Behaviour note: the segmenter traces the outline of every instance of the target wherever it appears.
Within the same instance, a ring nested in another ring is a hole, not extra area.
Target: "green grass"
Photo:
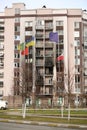
[[[76,124],[80,124],[87,125],[87,110],[77,110],[79,111],[75,110],[71,110],[71,115],[69,116],[74,117],[78,117],[78,119],[70,119],[69,122],[67,117],[68,115],[68,111],[66,110],[64,110],[64,117],[65,117],[67,118],[63,118],[59,117],[61,116],[61,111],[58,109],[50,110],[52,109],[47,110],[39,109],[41,110],[37,109],[39,110],[35,109],[37,110],[31,109],[27,109],[26,113],[26,117],[27,118],[23,119],[22,114],[22,110],[18,110],[17,109],[13,110],[0,110],[0,118],[8,119],[17,120],[24,120],[33,121],[48,122],[61,123]],[[10,112],[17,112],[21,114],[21,116],[15,114],[15,115],[6,114]],[[45,117],[41,117],[40,115],[44,116],[45,114]],[[84,119],[80,119],[84,117],[85,117]],[[50,117],[48,116],[52,116],[52,118]]]
[[[74,124],[78,124],[82,125],[80,124],[87,125],[87,119],[82,120],[84,119],[77,119],[79,120],[75,119],[71,119],[68,121],[67,117],[66,119],[64,118],[57,118],[43,117],[30,116],[26,116],[25,120],[24,118],[23,120],[22,116],[8,115],[4,114],[0,114],[0,118],[10,119],[15,120],[21,120],[34,121],[46,122],[59,123],[63,123]]]
[[[57,115],[61,116],[61,110],[58,109],[57,111],[57,109],[53,110],[30,110],[32,109],[28,110],[25,112],[32,114],[36,114],[47,115],[51,115],[56,116]],[[87,117],[87,110],[71,110],[70,113],[72,117]],[[63,112],[64,116],[67,116],[68,114],[68,110],[64,110]]]

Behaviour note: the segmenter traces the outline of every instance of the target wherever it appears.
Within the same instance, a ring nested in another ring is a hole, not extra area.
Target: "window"
[[[33,22],[31,21],[26,21],[25,23],[25,27],[28,27],[33,26]]]
[[[74,46],[80,46],[80,40],[74,40]]]
[[[20,8],[16,8],[15,10],[15,14],[20,14]]]
[[[87,75],[87,69],[85,69],[84,74]]]
[[[15,26],[15,30],[16,32],[20,32],[20,26]]]
[[[0,90],[0,96],[4,95],[3,94],[3,90]]]
[[[19,72],[14,72],[14,76],[17,77],[19,77]]]
[[[15,35],[15,40],[20,40],[20,36],[19,35]]]
[[[80,77],[81,76],[77,75],[75,77],[75,83],[79,83],[80,81]]]
[[[15,18],[15,23],[19,23],[20,22],[20,18]]]
[[[57,33],[58,31],[58,35],[63,35],[63,30],[58,30]]]
[[[44,25],[44,20],[38,20],[36,24],[39,25]]]
[[[79,31],[75,31],[74,33],[74,37],[80,37],[80,35]]]
[[[3,77],[4,76],[4,72],[0,72],[0,77]]]
[[[80,23],[78,22],[74,22],[74,28],[76,29],[80,28]]]
[[[0,43],[0,49],[4,49],[4,44],[2,43]]]
[[[15,62],[17,63],[14,63],[14,66],[15,68],[19,67],[19,63]]]
[[[87,57],[87,52],[84,52],[84,56]]]
[[[53,27],[53,22],[46,22],[45,25],[46,27],[51,28]]]
[[[75,65],[80,65],[80,59],[79,58],[75,58]]]
[[[80,70],[78,66],[76,69],[75,67],[75,72],[76,74],[80,72]]]
[[[60,82],[62,82],[62,77],[57,77],[57,81]]]
[[[16,53],[15,56],[15,58],[20,58],[20,54],[18,53]]]
[[[0,87],[3,87],[3,81],[0,81]]]
[[[63,26],[63,21],[56,21],[56,26]]]
[[[75,55],[78,56],[80,55],[80,49],[75,48]]]
[[[84,66],[87,67],[87,60],[84,61]]]
[[[18,45],[15,45],[14,48],[16,50],[18,50]]]
[[[19,81],[15,81],[15,86],[19,86]]]

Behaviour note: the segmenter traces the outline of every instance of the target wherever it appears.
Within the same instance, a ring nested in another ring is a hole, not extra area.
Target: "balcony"
[[[3,58],[4,58],[4,54],[0,53],[0,59]]]
[[[35,35],[36,39],[43,39],[44,37],[44,35],[40,33],[39,33]]]
[[[40,81],[36,81],[36,85],[44,86],[42,85],[44,85],[43,82]]]
[[[0,90],[0,97],[3,96],[3,90]]]
[[[0,88],[4,87],[3,86],[3,82],[0,82]]]
[[[53,84],[53,82],[45,82],[45,86],[52,86]]]
[[[45,36],[46,39],[49,39],[49,34],[48,32]]]
[[[4,45],[2,44],[0,44],[0,50],[3,50],[4,49]]]
[[[45,67],[53,67],[53,59],[51,58],[46,58],[45,61]]]
[[[0,68],[3,68],[4,67],[4,63],[0,63]]]
[[[45,48],[53,48],[53,44],[50,42],[46,43],[45,44]]]
[[[53,54],[49,53],[45,54],[45,57],[53,57]]]
[[[44,85],[43,76],[38,73],[36,77],[36,85],[44,86],[42,85]]]
[[[2,73],[4,72],[0,73],[0,78],[3,78],[4,77],[4,73]]]
[[[2,26],[0,26],[0,32],[4,32],[4,27]]]
[[[40,62],[36,62],[36,66],[44,66],[44,62],[42,61]]]
[[[40,25],[36,25],[36,29],[39,30],[43,30],[44,28],[44,26]]]
[[[36,57],[40,57],[38,58],[43,57],[44,57],[44,54],[36,54]]]
[[[47,30],[52,30],[53,29],[53,25],[52,24],[50,25],[46,25],[45,28]]]
[[[50,73],[45,73],[45,76],[52,76],[53,74],[53,72],[48,72]]]
[[[43,48],[44,46],[44,44],[42,43],[36,43],[36,46],[34,47],[39,48]]]
[[[52,96],[54,94],[51,92],[46,92],[40,91],[42,92],[37,92],[37,95],[42,96]]]
[[[0,41],[3,41],[4,39],[4,35],[0,36]]]

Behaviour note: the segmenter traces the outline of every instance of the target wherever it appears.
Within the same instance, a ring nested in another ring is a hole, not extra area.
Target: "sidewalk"
[[[81,129],[87,129],[87,125],[82,125],[68,124],[57,123],[43,122],[31,121],[29,121],[25,120],[27,121],[21,120],[13,120],[0,118],[0,122],[4,122],[13,123],[17,123],[22,124],[20,123],[24,124],[35,125],[41,125],[53,127],[64,127],[69,128],[67,127],[72,128],[81,128],[79,129],[83,128]]]

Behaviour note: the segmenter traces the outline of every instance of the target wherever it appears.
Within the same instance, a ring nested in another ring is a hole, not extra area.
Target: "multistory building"
[[[8,98],[14,95],[19,96],[19,89],[18,89],[20,74],[21,59],[25,58],[27,63],[31,62],[32,68],[32,81],[31,85],[32,89],[31,96],[28,98],[31,98],[31,104],[33,99],[34,94],[39,105],[44,104],[44,106],[51,105],[58,105],[63,99],[67,98],[66,94],[69,90],[73,95],[72,99],[75,104],[78,100],[80,105],[80,101],[86,105],[87,105],[87,65],[87,14],[86,10],[78,9],[55,9],[43,7],[38,9],[26,9],[25,4],[21,3],[14,3],[11,8],[6,7],[4,11],[0,13],[0,98]],[[22,55],[18,49],[18,45],[30,39],[33,36],[35,39],[35,45],[29,48],[29,52],[28,57]],[[58,32],[58,43],[50,41],[49,36],[50,32]],[[58,58],[61,54],[64,58],[63,60],[58,60]]]

